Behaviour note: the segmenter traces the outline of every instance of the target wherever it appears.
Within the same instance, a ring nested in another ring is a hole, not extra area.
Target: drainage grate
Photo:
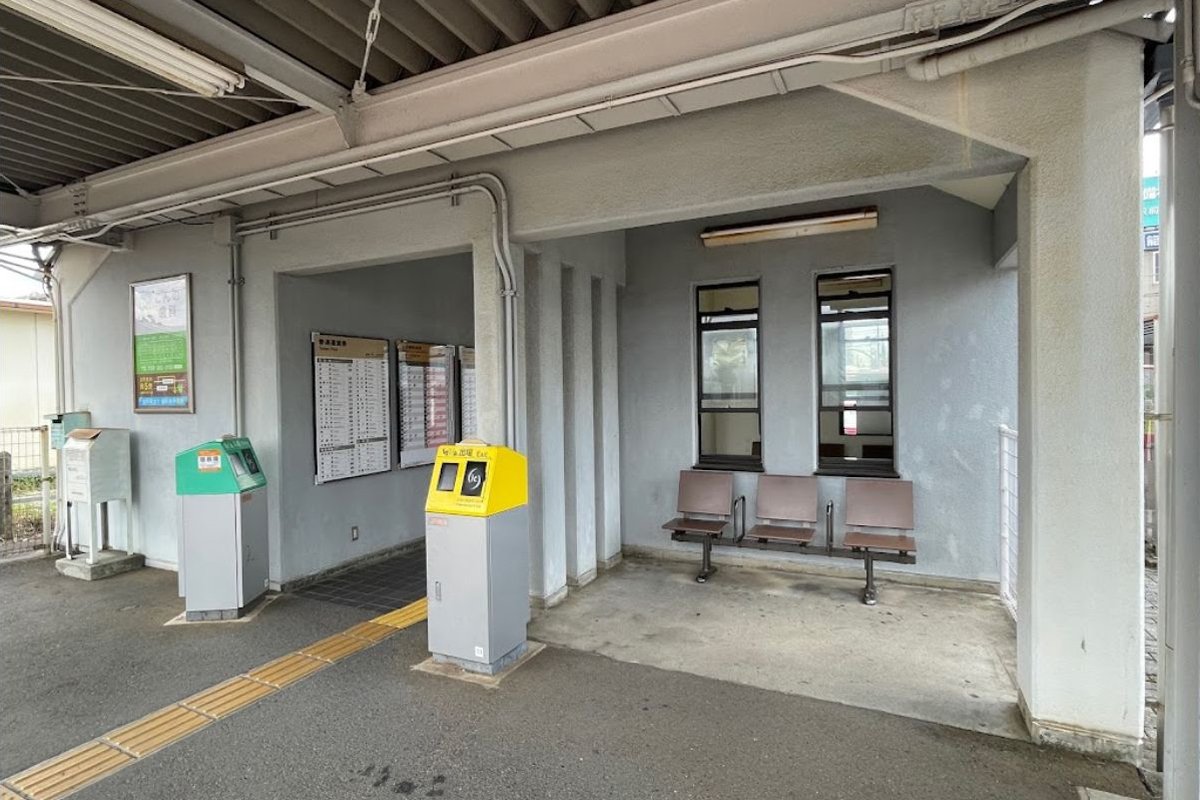
[[[113,772],[133,760],[132,756],[104,743],[93,741],[32,768],[8,779],[7,783],[32,800],[56,800]]]
[[[195,711],[177,705],[162,709],[129,725],[114,731],[104,737],[106,741],[139,758],[143,757],[196,731],[211,723],[211,719]]]
[[[184,700],[179,704],[213,718],[222,718],[239,710],[274,692],[275,688],[242,676],[238,676]]]

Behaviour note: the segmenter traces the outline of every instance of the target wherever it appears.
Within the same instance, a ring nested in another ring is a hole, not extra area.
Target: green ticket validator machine
[[[237,618],[266,591],[268,579],[268,549],[266,480],[249,439],[242,437],[225,437],[187,449],[176,456],[176,485],[180,503],[182,527],[179,546],[180,560],[180,590],[185,599],[186,618],[190,621]]]

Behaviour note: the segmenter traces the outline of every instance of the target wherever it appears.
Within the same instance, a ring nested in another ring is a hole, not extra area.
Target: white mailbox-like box
[[[86,520],[88,548],[87,564],[96,564],[100,551],[107,547],[107,542],[102,541],[101,530],[107,531],[106,517],[113,501],[120,501],[123,506],[125,544],[127,555],[137,552],[133,541],[130,439],[130,430],[113,428],[79,428],[70,432],[62,450],[63,476],[63,497],[69,508],[76,507],[81,524]],[[71,518],[68,512],[67,533],[67,558],[69,562],[71,550]]]
[[[128,500],[131,496],[130,432],[126,429],[106,428],[79,428],[70,432],[63,448],[65,498],[68,502],[93,504],[117,500]]]

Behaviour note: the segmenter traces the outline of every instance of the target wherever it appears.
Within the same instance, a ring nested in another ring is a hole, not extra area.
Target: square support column
[[[1019,323],[1020,541],[1018,603],[1018,682],[1022,709],[1034,740],[1129,761],[1139,756],[1144,711],[1143,588],[1142,354],[1139,274],[1140,78],[1135,49],[1114,37],[1092,38],[1085,56],[1072,65],[1070,78],[1078,99],[1069,113],[1057,114],[1054,125],[1039,129],[1040,146],[1019,178]]]
[[[593,363],[592,276],[583,269],[570,268],[563,273],[563,329],[564,355],[566,472],[567,476],[566,531],[567,580],[569,585],[583,586],[596,577],[596,496]]]
[[[478,234],[472,241],[473,265],[474,328],[479,437],[488,443],[505,444],[504,334],[502,284],[490,234]]]
[[[568,479],[564,446],[565,438],[562,268],[559,259],[548,251],[536,256],[528,255],[525,265],[525,287],[526,329],[529,345],[526,360],[530,486],[531,554],[531,594],[536,604],[550,607],[565,598],[567,591],[566,486]]]
[[[594,385],[597,513],[596,554],[598,566],[603,569],[612,567],[620,561],[622,550],[621,521],[618,357],[617,284],[611,277],[604,277],[594,283],[596,291],[593,326],[595,351]]]

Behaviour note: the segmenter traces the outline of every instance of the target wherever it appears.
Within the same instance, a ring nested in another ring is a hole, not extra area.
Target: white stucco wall
[[[47,308],[45,312],[0,305],[0,427],[29,427],[43,424],[43,416],[55,410],[55,344],[54,319]]]
[[[424,536],[424,500],[432,467],[411,467],[314,486],[312,332],[454,344],[472,344],[472,258],[465,254],[427,260],[306,276],[278,275],[278,338],[281,429],[285,432],[280,445],[281,523],[281,582],[293,580]],[[390,366],[393,390],[391,400],[393,456],[396,452],[396,368],[394,346]],[[351,540],[350,526],[359,528],[359,540]]]
[[[988,581],[998,579],[998,424],[1015,425],[1017,394],[1016,274],[992,269],[989,211],[933,189],[916,189],[770,212],[772,217],[873,204],[880,207],[880,226],[874,230],[705,250],[697,237],[703,227],[756,218],[743,216],[673,224],[629,231],[627,281],[621,297],[621,439],[624,542],[646,548],[697,548],[672,542],[660,526],[674,514],[678,470],[692,467],[695,458],[693,288],[699,282],[754,278],[761,281],[761,390],[764,467],[769,473],[812,474],[816,464],[815,310],[814,275],[823,270],[891,265],[895,276],[897,468],[903,477],[914,482],[918,564],[902,569],[939,576]],[[821,479],[821,503],[832,499],[837,507],[835,526],[840,539],[843,478]],[[735,493],[746,494],[753,514],[756,474],[739,473]],[[789,554],[761,552],[764,559],[795,559]]]
[[[69,397],[75,398],[75,410],[90,410],[95,427],[130,428],[133,477],[134,522],[148,562],[160,566],[176,566],[178,513],[174,474],[174,454],[198,443],[233,432],[234,424],[230,396],[231,366],[228,270],[228,249],[213,244],[210,226],[178,226],[139,233],[132,251],[111,254],[88,278],[95,260],[63,258],[61,279],[73,289],[68,298],[70,369]],[[133,372],[129,296],[129,283],[187,272],[192,276],[193,375],[196,395],[194,414],[135,414],[133,410]],[[115,536],[113,545],[124,548],[123,537]]]

